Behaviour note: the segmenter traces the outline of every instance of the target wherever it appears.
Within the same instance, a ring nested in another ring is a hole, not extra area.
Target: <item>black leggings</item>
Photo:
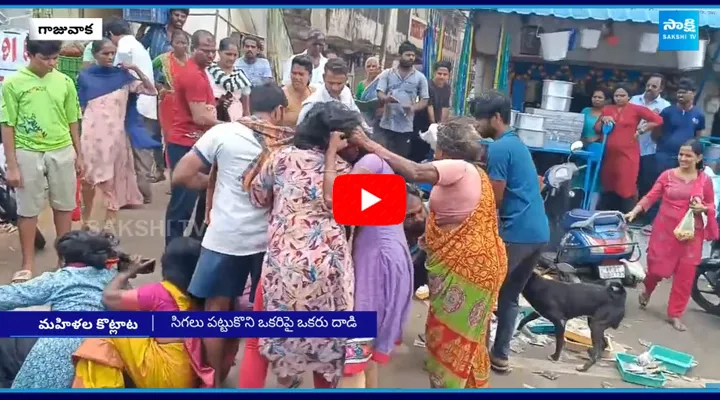
[[[624,198],[613,192],[603,192],[600,197],[597,209],[603,211],[619,211],[625,214],[632,210],[636,203],[636,198],[634,197]]]

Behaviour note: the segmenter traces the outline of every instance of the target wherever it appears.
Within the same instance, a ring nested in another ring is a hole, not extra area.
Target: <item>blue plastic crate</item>
[[[650,355],[655,359],[661,362],[665,368],[667,370],[679,375],[683,375],[687,374],[689,370],[695,366],[695,361],[694,356],[665,347],[657,345],[653,345],[649,350]]]
[[[627,364],[636,364],[637,356],[625,353],[616,353],[616,365],[623,381],[647,387],[652,387],[659,388],[664,386],[667,379],[663,373],[653,374],[636,373],[627,370]]]
[[[167,24],[169,19],[169,9],[165,8],[128,8],[123,10],[123,19],[129,22],[163,25]]]

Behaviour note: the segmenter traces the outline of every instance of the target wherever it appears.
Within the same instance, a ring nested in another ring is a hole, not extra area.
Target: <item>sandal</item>
[[[510,373],[511,372],[511,368],[508,360],[497,359],[497,358],[490,356],[490,364],[492,370],[499,373],[506,374]]]
[[[650,236],[652,232],[652,225],[648,224],[649,225],[645,225],[641,230],[642,234],[646,236]]]
[[[33,278],[32,273],[30,270],[20,270],[22,271],[18,271],[13,275],[11,283],[21,283],[26,282]]]
[[[649,302],[650,298],[651,297],[645,294],[646,293],[641,293],[638,298],[638,301],[641,309],[645,309],[647,306]]]

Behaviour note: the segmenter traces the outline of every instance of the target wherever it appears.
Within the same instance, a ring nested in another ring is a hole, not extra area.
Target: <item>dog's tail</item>
[[[621,283],[617,282],[610,282],[607,287],[607,291],[612,299],[624,300],[627,294],[624,287]]]

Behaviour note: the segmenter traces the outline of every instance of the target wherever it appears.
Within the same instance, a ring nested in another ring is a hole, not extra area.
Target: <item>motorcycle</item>
[[[578,208],[585,194],[581,189],[572,188],[572,179],[585,166],[579,167],[570,161],[572,154],[582,148],[582,142],[575,142],[571,147],[571,154],[567,162],[553,166],[544,175],[542,193],[550,230],[550,240],[541,255],[539,261],[540,266],[556,272],[562,281],[573,282],[590,281],[596,283],[608,283],[616,280],[627,286],[635,286],[645,278],[642,268],[636,264],[640,257],[639,247],[627,225],[623,214],[618,211],[603,211],[595,212]],[[638,257],[633,257],[637,250]]]
[[[0,143],[0,152],[3,156],[0,160],[0,222],[12,224],[13,226],[17,226],[18,215],[17,212],[17,204],[15,195],[15,191],[7,182],[3,147]],[[41,250],[45,248],[46,244],[46,240],[39,228],[36,228],[36,232],[34,246],[37,250]]]
[[[714,297],[720,298],[720,240],[714,240],[711,245],[711,250],[710,257],[702,259],[697,268],[692,291],[691,296],[695,303],[709,313],[720,317],[720,304],[715,304],[706,298],[705,295],[710,295]],[[700,284],[705,284],[702,288]]]

